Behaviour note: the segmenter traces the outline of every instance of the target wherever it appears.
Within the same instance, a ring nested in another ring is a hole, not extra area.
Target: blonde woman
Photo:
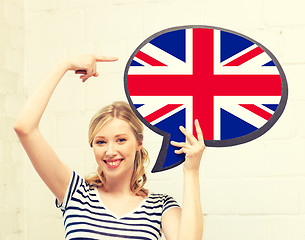
[[[97,174],[85,179],[80,176],[59,159],[54,151],[43,137],[39,129],[39,123],[50,98],[58,83],[67,71],[79,71],[83,73],[80,77],[83,82],[92,76],[97,77],[96,62],[116,61],[117,58],[92,55],[84,55],[65,59],[55,66],[36,91],[30,98],[17,119],[14,128],[35,169],[45,183],[55,196],[57,205],[63,212],[66,239],[160,239],[163,232],[166,239],[187,239],[198,240],[202,238],[203,224],[199,188],[199,166],[205,146],[198,120],[195,123],[198,139],[182,127],[180,129],[187,139],[187,143],[170,142],[175,146],[180,147],[176,154],[186,153],[186,157],[183,168],[184,172],[184,193],[182,209],[180,208],[174,199],[168,195],[150,193],[144,187],[146,180],[144,166],[148,159],[148,155],[143,146],[143,126],[132,111],[127,103],[117,102],[103,108],[91,119],[89,130],[89,143],[93,150],[98,167]]]

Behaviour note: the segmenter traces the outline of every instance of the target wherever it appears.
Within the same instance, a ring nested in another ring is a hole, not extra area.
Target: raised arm
[[[198,140],[189,132],[184,127],[180,127],[181,132],[186,136],[187,142],[183,143],[180,143],[172,141],[171,144],[181,148],[175,151],[178,154],[185,153],[185,160],[183,168],[184,172],[184,188],[182,210],[178,208],[169,209],[162,217],[162,225],[163,231],[167,240],[180,240],[184,239],[201,240],[203,232],[203,220],[200,196],[199,169],[200,163],[204,149],[205,149],[204,141],[201,129],[198,120],[196,120],[195,124]]]
[[[67,58],[56,65],[46,77],[34,93],[28,100],[15,122],[14,129],[20,140],[35,169],[45,183],[60,202],[63,200],[71,175],[71,171],[69,167],[62,162],[51,147],[43,137],[39,129],[39,123],[47,105],[57,85],[64,75],[69,70],[77,71],[81,70],[82,75],[80,77],[84,83],[90,76],[98,76],[96,69],[96,62],[107,61],[114,61],[118,58],[114,58],[91,55],[84,55],[82,56]]]

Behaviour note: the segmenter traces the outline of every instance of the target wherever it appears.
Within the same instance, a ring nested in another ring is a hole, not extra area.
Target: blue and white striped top
[[[173,198],[167,195],[161,194],[154,194],[150,193],[135,210],[122,217],[117,217],[106,208],[102,202],[96,188],[91,189],[84,179],[74,172],[73,173],[63,201],[63,202],[59,207],[56,199],[56,206],[62,210],[65,229],[65,239],[71,240],[82,239],[101,239],[105,240],[134,239],[153,240],[161,238],[161,217],[164,212],[170,208],[179,206]]]

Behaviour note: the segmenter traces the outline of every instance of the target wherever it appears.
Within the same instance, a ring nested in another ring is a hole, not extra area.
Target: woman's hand
[[[205,146],[202,132],[198,120],[195,120],[195,126],[198,139],[195,138],[192,133],[188,132],[184,127],[180,127],[180,131],[186,136],[186,142],[179,142],[171,141],[171,145],[181,148],[175,151],[176,154],[180,154],[185,153],[184,172],[184,181],[183,202],[180,218],[179,216],[178,210],[174,208],[168,210],[162,217],[163,220],[162,225],[166,238],[175,239],[192,239],[197,240],[202,239],[203,231],[203,223],[202,210],[200,196],[200,192],[199,169],[202,156]]]
[[[68,70],[73,70],[77,74],[81,74],[80,79],[84,82],[89,78],[92,76],[96,77],[99,75],[96,70],[96,63],[99,62],[109,62],[118,60],[118,58],[116,57],[109,57],[91,54],[87,54],[89,55],[84,55],[72,57],[70,57],[64,60],[64,61],[67,66]]]
[[[179,142],[171,141],[172,146],[181,147],[179,150],[175,150],[175,154],[180,154],[185,153],[185,157],[184,170],[199,171],[199,169],[200,163],[205,146],[203,136],[198,120],[196,118],[195,123],[195,125],[198,138],[197,140],[189,131],[187,131],[184,127],[180,126],[180,130],[186,137],[187,142]]]

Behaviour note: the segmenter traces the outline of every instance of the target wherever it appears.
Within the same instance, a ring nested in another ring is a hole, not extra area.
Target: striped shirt
[[[179,206],[173,198],[167,195],[150,193],[141,203],[137,208],[121,217],[117,217],[109,210],[105,206],[101,200],[98,192],[96,188],[89,188],[89,186],[85,180],[73,171],[71,179],[62,204],[59,206],[56,199],[56,206],[62,210],[65,230],[65,239],[73,240],[80,239],[101,239],[105,240],[134,239],[142,239],[153,240],[161,238],[161,217],[164,212],[170,208]]]

